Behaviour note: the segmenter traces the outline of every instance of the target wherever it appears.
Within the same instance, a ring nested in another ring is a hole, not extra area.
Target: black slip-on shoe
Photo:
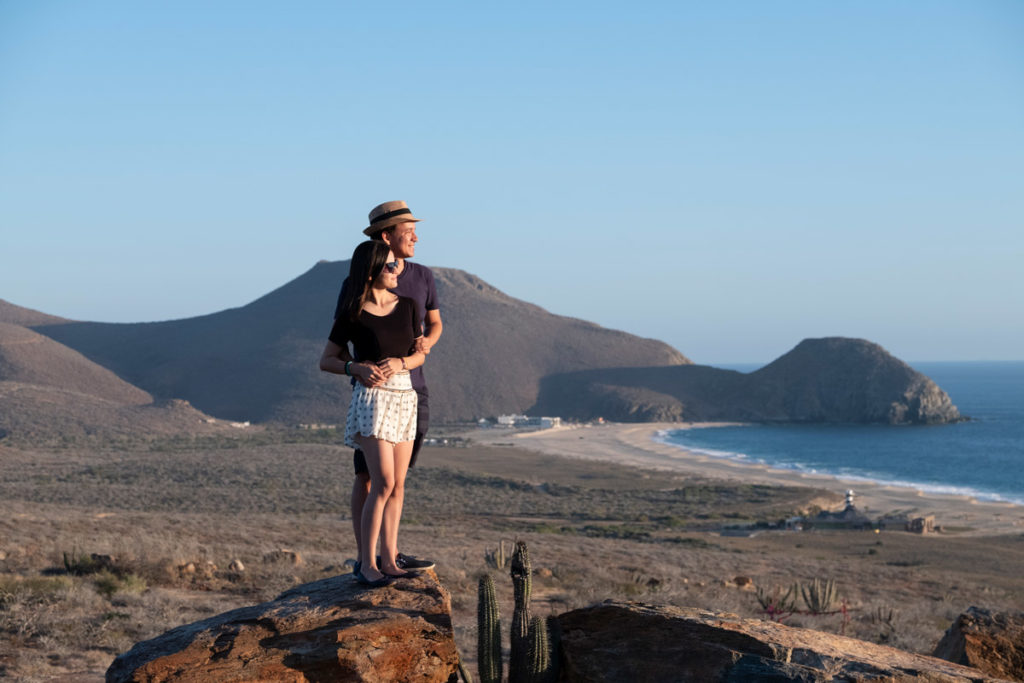
[[[432,569],[437,565],[432,561],[398,553],[396,557],[396,563],[399,568],[407,570],[419,570]]]
[[[393,582],[394,578],[385,575],[380,579],[372,581],[368,579],[360,572],[355,574],[356,581],[362,585],[369,588],[379,588],[388,586]]]

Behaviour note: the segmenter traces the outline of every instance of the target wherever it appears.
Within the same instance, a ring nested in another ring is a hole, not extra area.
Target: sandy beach
[[[848,489],[854,490],[857,507],[873,518],[891,512],[912,512],[918,515],[935,515],[936,524],[960,529],[969,528],[967,533],[983,535],[1019,532],[1024,529],[1024,506],[1007,503],[979,501],[971,497],[926,493],[913,488],[890,486],[823,475],[806,474],[753,463],[743,463],[695,453],[656,441],[659,431],[695,427],[713,427],[721,424],[651,423],[634,424],[610,423],[603,425],[568,426],[538,431],[526,431],[493,429],[473,431],[471,439],[483,444],[512,446],[564,457],[604,460],[654,470],[663,469],[705,477],[759,483],[812,486],[832,490],[841,496]]]

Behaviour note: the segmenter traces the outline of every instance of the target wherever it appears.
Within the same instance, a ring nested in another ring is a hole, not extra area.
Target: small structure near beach
[[[847,490],[843,511],[836,512],[828,511],[821,511],[817,516],[805,522],[805,528],[834,528],[857,529],[870,529],[874,528],[873,522],[869,517],[858,510],[854,503],[854,494],[853,490]]]
[[[935,519],[933,514],[921,517],[917,517],[910,520],[907,525],[907,530],[914,533],[922,534],[935,532]]]

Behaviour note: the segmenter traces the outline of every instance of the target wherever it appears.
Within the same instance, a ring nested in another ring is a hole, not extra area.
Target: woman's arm
[[[321,371],[328,372],[335,374],[346,374],[344,365],[352,359],[347,348],[344,348],[332,341],[327,341],[319,362],[319,367]]]
[[[348,347],[343,347],[329,340],[326,344],[319,363],[320,371],[343,375],[348,374],[355,377],[368,386],[372,386],[386,379],[385,373],[376,365],[372,363],[352,362]],[[349,362],[348,373],[345,372],[345,367]]]

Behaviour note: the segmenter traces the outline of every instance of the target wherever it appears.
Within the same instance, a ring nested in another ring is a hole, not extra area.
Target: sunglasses
[[[384,264],[384,268],[390,273],[395,273],[397,270],[399,265],[397,260],[390,262]]]

